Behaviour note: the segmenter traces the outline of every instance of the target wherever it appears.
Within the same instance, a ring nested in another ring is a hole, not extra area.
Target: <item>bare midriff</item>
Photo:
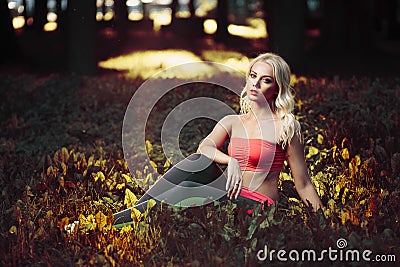
[[[273,171],[267,173],[263,172],[243,171],[243,182],[242,186],[246,187],[252,190],[256,191],[269,197],[276,201],[280,200],[279,199],[278,186],[280,171]]]

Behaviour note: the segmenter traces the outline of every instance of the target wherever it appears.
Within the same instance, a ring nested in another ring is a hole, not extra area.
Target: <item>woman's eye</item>
[[[272,81],[268,79],[265,79],[263,82],[267,84],[273,83],[272,82]]]
[[[250,78],[256,78],[256,75],[254,74],[250,74]]]

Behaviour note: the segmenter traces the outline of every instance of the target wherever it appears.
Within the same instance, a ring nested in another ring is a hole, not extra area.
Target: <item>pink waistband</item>
[[[250,189],[246,187],[242,187],[240,194],[240,196],[257,201],[261,203],[265,203],[265,201],[268,205],[272,205],[274,202],[275,201],[271,198],[263,194],[256,191],[250,190]]]

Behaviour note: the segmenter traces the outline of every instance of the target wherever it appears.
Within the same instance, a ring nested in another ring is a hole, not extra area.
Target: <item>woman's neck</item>
[[[249,114],[252,118],[259,120],[264,120],[273,119],[274,117],[273,103],[268,103],[268,105],[265,104],[261,105],[259,103],[255,102],[251,102],[250,104],[251,108]]]

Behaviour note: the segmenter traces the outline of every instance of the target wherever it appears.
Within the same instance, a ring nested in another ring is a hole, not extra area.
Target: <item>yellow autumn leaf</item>
[[[92,156],[94,155],[90,156],[87,163],[88,167],[92,165],[93,165],[94,161],[94,156]]]
[[[121,228],[120,233],[122,234],[127,233],[131,233],[133,229],[130,223],[129,225],[125,225]]]
[[[303,102],[299,99],[297,104],[299,109],[300,111],[303,105]]]
[[[125,191],[125,194],[124,203],[127,207],[128,208],[133,207],[136,203],[138,199],[137,198],[133,192],[127,188]]]
[[[154,170],[155,171],[157,171],[157,165],[154,161],[150,160],[150,163]]]
[[[308,149],[308,155],[307,153],[306,158],[310,158],[318,154],[319,152],[318,148],[317,148],[313,146],[309,146]]]
[[[143,170],[143,174],[146,175],[148,171],[149,167],[146,165]]]
[[[63,147],[61,150],[61,156],[60,154],[61,158],[61,161],[65,163],[67,162],[69,158],[69,154],[67,148]]]
[[[333,151],[332,156],[334,160],[335,160],[337,153],[336,154],[337,148],[337,147],[335,144],[332,149],[333,149]]]
[[[157,204],[157,203],[154,199],[150,199],[147,203],[147,209],[149,210]]]
[[[105,182],[109,190],[113,190],[113,189],[117,183],[116,182],[109,179],[107,180],[105,181],[107,182]]]
[[[96,183],[98,180],[99,180],[103,182],[105,179],[105,175],[103,174],[104,173],[100,171],[98,172],[95,174],[94,175],[94,179]]]
[[[170,167],[171,165],[171,163],[169,159],[167,159],[164,164],[164,168],[166,168],[166,169]]]
[[[149,155],[152,151],[153,149],[153,147],[150,141],[148,140],[147,139],[145,143],[146,147],[146,151]]]
[[[54,173],[53,172],[53,168],[54,167],[50,166],[47,168],[46,175],[47,177],[51,175],[50,174]]]
[[[79,218],[78,218],[80,222],[81,225],[83,225],[87,224],[87,218],[82,214],[80,214]]]
[[[340,184],[337,184],[335,187],[336,195],[336,197],[339,193],[341,189],[342,188]]]
[[[336,205],[335,200],[334,199],[330,199],[327,203],[327,207],[331,210],[334,210]]]
[[[347,138],[345,137],[342,139],[341,146],[343,148],[345,143],[347,140]]]
[[[11,226],[11,228],[9,229],[9,233],[11,234],[15,234],[17,231],[17,227],[15,225]]]
[[[359,155],[357,155],[356,154],[355,159],[356,166],[360,166],[361,162],[361,159]]]
[[[286,180],[293,181],[293,179],[291,175],[287,173],[283,172],[281,172],[280,175],[280,179],[282,180]]]
[[[151,173],[147,174],[147,175],[144,181],[146,184],[151,185],[155,182],[154,181],[153,177]]]
[[[350,157],[349,152],[347,148],[345,148],[341,151],[341,155],[344,160],[348,160]]]
[[[135,208],[132,208],[131,211],[131,217],[133,221],[137,222],[141,219],[142,215],[140,211]]]
[[[321,134],[318,134],[317,139],[318,144],[323,144],[324,138]]]
[[[293,197],[289,197],[288,200],[292,202],[300,203],[302,202],[298,199]]]
[[[125,187],[125,183],[120,183],[122,184],[117,184],[116,189],[119,190],[123,189]]]
[[[86,229],[90,230],[94,230],[96,227],[96,222],[94,216],[91,214],[86,217],[82,214],[79,217],[79,221],[80,225],[84,226]]]
[[[122,177],[125,179],[126,183],[132,183],[133,182],[132,178],[128,175],[126,174],[122,174]]]
[[[63,171],[63,175],[66,175],[67,171],[67,167],[65,163],[63,162],[61,162],[61,166]]]
[[[95,220],[98,227],[101,232],[103,229],[107,224],[107,216],[105,215],[100,211],[95,215]]]

